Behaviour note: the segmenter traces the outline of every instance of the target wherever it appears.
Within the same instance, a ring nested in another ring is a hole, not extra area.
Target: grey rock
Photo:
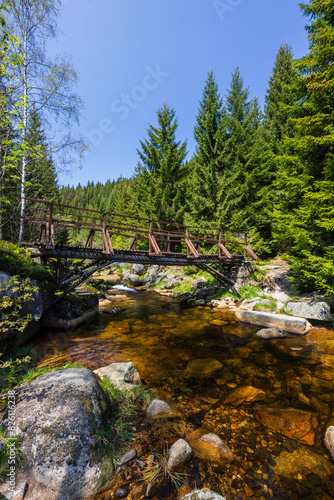
[[[144,284],[142,285],[150,284],[148,283],[152,283],[154,282],[156,278],[156,274],[147,274],[143,279],[142,283]]]
[[[183,439],[180,439],[174,443],[171,447],[168,454],[168,458],[167,467],[171,469],[176,469],[182,465],[188,462],[192,454],[192,450],[189,444]]]
[[[322,320],[327,321],[331,321],[330,306],[325,302],[313,302],[309,303],[305,302],[290,302],[286,304],[286,310],[294,316],[299,317],[310,319]]]
[[[332,425],[331,425],[326,429],[324,441],[325,446],[329,452],[332,458],[334,459],[334,426]]]
[[[180,282],[180,280],[173,278],[175,277],[169,277],[171,278],[167,278],[164,285],[160,288],[167,289],[171,289],[176,287]]]
[[[289,332],[296,333],[303,335],[307,333],[311,330],[312,326],[306,319],[298,317],[292,317],[287,315],[262,312],[248,311],[237,309],[236,316],[239,321],[271,328],[277,328],[285,330]]]
[[[207,285],[208,281],[203,277],[199,277],[192,282],[191,286],[191,290],[194,291],[199,288],[203,288]]]
[[[257,337],[263,339],[282,338],[288,337],[288,333],[282,330],[273,328],[266,328],[258,331],[256,334]]]
[[[26,482],[21,483],[14,492],[11,498],[11,500],[23,500],[27,493],[29,486],[28,482],[24,481]]]
[[[168,414],[169,412],[170,414],[172,410],[171,408],[165,401],[157,399],[154,399],[149,405],[146,410],[145,413],[146,417],[155,417]]]
[[[204,299],[197,299],[199,300],[195,300],[195,302],[194,302],[196,306],[205,306],[206,303]]]
[[[151,483],[150,482],[147,486],[146,492],[145,494],[145,498],[152,498],[158,493],[158,489]]]
[[[159,272],[160,268],[160,266],[158,265],[152,265],[148,267],[147,272],[149,274],[157,274]]]
[[[126,464],[131,461],[137,458],[137,451],[134,449],[131,450],[127,452],[128,453],[123,454],[120,460],[118,465],[119,467]]]
[[[129,273],[125,275],[123,275],[123,280],[122,280],[125,285],[134,286],[140,286],[142,283],[142,281],[138,274]]]
[[[121,389],[131,389],[140,383],[140,376],[132,361],[127,363],[113,363],[104,367],[102,367],[94,371],[95,375],[96,373],[102,380],[105,376],[107,380]]]
[[[110,459],[102,447],[95,447],[98,440],[97,432],[103,427],[105,419],[103,408],[108,408],[110,403],[91,371],[84,368],[70,368],[43,374],[33,381],[16,387],[16,425],[21,438],[20,450],[25,459],[17,473],[17,481],[29,481],[29,490],[35,491],[37,487],[39,495],[35,494],[32,498],[59,498],[63,495],[74,500],[95,494],[101,487],[100,478],[111,466]],[[0,419],[0,426],[4,427],[5,432],[9,425],[7,413]],[[0,485],[1,494],[6,486]],[[53,493],[49,494],[51,484]]]
[[[261,302],[262,299],[259,297],[254,297],[256,298],[244,300],[240,306],[240,309],[252,311],[257,303]]]
[[[128,495],[128,491],[123,488],[117,488],[116,493],[116,497],[119,498],[126,498]]]
[[[225,500],[225,498],[218,494],[211,491],[207,489],[204,489],[200,490],[194,490],[190,493],[182,497],[180,500]]]
[[[216,288],[215,286],[207,286],[209,287],[205,287],[195,290],[195,293],[194,291],[193,295],[196,300],[204,299],[215,294],[217,289]]]
[[[48,313],[43,318],[41,323],[44,327],[53,328],[64,330],[77,327],[78,325],[89,322],[98,314],[99,308],[98,294],[82,293],[69,300],[65,298],[52,307]]]
[[[133,264],[132,268],[132,272],[140,276],[141,275],[145,272],[145,266],[142,264]]]

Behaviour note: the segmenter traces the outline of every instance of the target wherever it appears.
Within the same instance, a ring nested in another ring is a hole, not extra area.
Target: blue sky
[[[257,96],[262,104],[278,48],[282,43],[289,42],[296,58],[307,53],[308,44],[304,27],[307,22],[295,0],[63,0],[58,26],[63,34],[49,48],[51,53],[70,54],[80,79],[76,90],[85,103],[79,131],[91,140],[91,151],[84,157],[82,170],[74,169],[70,175],[60,174],[61,184],[86,184],[89,180],[104,182],[109,179],[131,176],[138,161],[137,149],[140,139],[145,137],[148,124],[156,124],[156,110],[165,103],[175,108],[178,119],[177,140],[188,140],[189,158],[194,151],[193,128],[207,73],[212,68],[222,96],[229,86],[232,72],[238,66],[252,97]]]

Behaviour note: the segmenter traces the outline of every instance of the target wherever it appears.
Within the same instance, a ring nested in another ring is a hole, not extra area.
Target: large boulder
[[[286,310],[294,316],[310,319],[329,321],[331,321],[330,306],[325,302],[290,302],[286,304]]]
[[[141,286],[142,282],[141,278],[136,274],[128,272],[123,275],[123,281],[122,279],[123,284],[127,285],[132,287]]]
[[[31,316],[31,320],[22,332],[10,328],[7,332],[0,333],[0,352],[4,353],[12,350],[20,346],[29,340],[40,330],[41,324],[41,319],[51,307],[54,296],[54,287],[52,282],[40,282],[36,280],[31,280],[31,285],[36,287],[36,291],[32,293],[32,298],[23,302],[21,313],[22,317],[29,315]],[[0,271],[0,284],[6,287],[12,276],[5,272]],[[8,294],[8,290],[6,288],[0,292],[0,297]]]
[[[307,320],[303,318],[293,317],[286,315],[242,310],[238,309],[236,312],[236,316],[239,321],[262,326],[270,328],[276,328],[284,330],[289,332],[296,333],[303,335],[307,333],[311,330],[312,326]]]
[[[112,475],[112,457],[109,457],[98,438],[97,432],[109,424],[106,416],[110,403],[90,369],[72,368],[45,373],[30,383],[25,383],[15,388],[16,408],[16,427],[21,439],[20,450],[24,458],[17,470],[17,484],[26,480],[30,486],[24,500],[58,500],[67,498],[83,500],[98,492],[105,480]],[[9,431],[10,423],[8,412],[4,411],[0,418],[0,426],[4,427],[5,435]],[[8,495],[8,483],[2,483],[0,489],[1,494]]]
[[[133,264],[132,268],[132,272],[140,276],[141,275],[145,272],[145,266],[142,264]]]
[[[195,490],[190,493],[187,494],[180,499],[181,500],[225,500],[225,498],[218,494],[211,491],[207,489],[203,489],[201,490]]]
[[[42,325],[46,327],[64,330],[74,328],[90,321],[98,314],[99,308],[98,294],[93,294],[86,292],[88,293],[79,293],[74,296],[62,299],[56,304],[50,310],[42,319]]]
[[[314,445],[315,436],[315,432],[318,426],[318,419],[314,414],[300,410],[292,409],[266,408],[259,408],[255,410],[254,415],[255,419],[263,425],[287,437],[295,440],[303,444],[310,445],[310,446]]]

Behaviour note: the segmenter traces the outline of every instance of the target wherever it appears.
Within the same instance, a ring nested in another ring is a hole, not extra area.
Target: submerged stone
[[[281,452],[279,456],[275,458],[276,465],[273,466],[275,473],[279,476],[294,478],[298,473],[304,476],[311,473],[317,474],[319,476],[324,479],[328,479],[332,472],[332,466],[326,458],[305,448],[299,448],[291,453],[285,451]]]
[[[292,409],[266,408],[257,408],[254,413],[255,419],[263,425],[285,436],[307,445],[314,445],[315,432],[318,426],[318,419],[314,414],[300,410]]]
[[[266,328],[258,331],[256,334],[257,337],[263,339],[282,338],[288,337],[288,333],[283,330],[275,328]]]
[[[189,376],[197,378],[208,377],[212,375],[219,370],[220,370],[224,367],[221,362],[215,359],[211,358],[207,358],[201,359],[194,360],[188,363],[186,370],[186,372]]]
[[[324,443],[332,458],[334,459],[334,426],[332,425],[330,425],[327,429],[325,433]]]
[[[238,406],[243,403],[248,403],[264,399],[266,397],[266,393],[262,390],[251,386],[240,386],[229,394],[225,400],[225,403],[227,403],[237,407]]]

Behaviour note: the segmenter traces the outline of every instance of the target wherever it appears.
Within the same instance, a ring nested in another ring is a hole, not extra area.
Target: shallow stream
[[[191,308],[182,307],[177,300],[147,292],[138,292],[115,299],[111,305],[126,309],[117,315],[100,314],[94,323],[70,332],[42,331],[36,340],[38,351],[38,366],[81,363],[92,370],[113,362],[133,361],[140,374],[143,384],[151,388],[158,397],[173,402],[180,414],[177,418],[144,424],[138,435],[138,451],[144,456],[154,451],[162,453],[163,447],[201,427],[219,435],[234,452],[234,462],[222,473],[215,472],[208,463],[195,459],[187,466],[187,481],[190,486],[207,487],[225,496],[227,500],[253,498],[297,499],[308,498],[323,500],[334,498],[334,465],[323,444],[325,425],[330,421],[334,411],[334,331],[314,329],[306,336],[290,335],[285,339],[267,341],[259,340],[255,335],[257,327],[238,323],[232,313],[203,307]],[[155,498],[177,499],[177,491],[165,484]],[[207,361],[204,368],[208,376],[203,376],[203,367],[198,372],[192,362],[199,359],[214,360],[221,362]],[[140,486],[128,498],[143,498],[144,486]],[[264,391],[250,397],[248,386]],[[281,421],[287,409],[295,409],[287,420]],[[278,409],[278,415],[265,413],[268,409],[272,412]],[[105,499],[114,497],[110,494]]]

